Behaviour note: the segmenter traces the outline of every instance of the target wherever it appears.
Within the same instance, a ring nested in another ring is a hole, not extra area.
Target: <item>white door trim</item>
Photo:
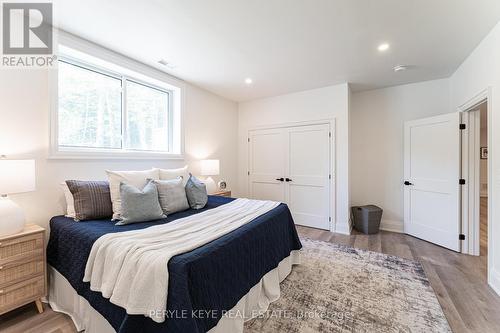
[[[337,186],[336,163],[337,163],[336,156],[336,119],[323,119],[307,121],[291,122],[256,126],[249,128],[247,132],[247,139],[251,137],[250,136],[251,131],[270,129],[304,126],[315,125],[329,124],[331,133],[330,142],[330,171],[331,177],[329,185],[330,189],[330,201],[329,210],[331,219],[329,229],[332,232],[336,232],[337,220],[336,210],[337,190],[336,191]],[[247,162],[248,160],[247,170],[249,170],[250,164],[250,148],[248,140],[247,141]],[[249,189],[249,185],[250,180],[248,172],[247,173],[247,188]]]
[[[462,131],[461,135],[462,139],[462,163],[461,178],[466,179],[466,184],[462,188],[462,218],[461,233],[466,236],[461,245],[461,252],[467,254],[479,256],[479,246],[480,238],[479,231],[480,225],[479,221],[480,217],[479,212],[480,207],[479,194],[479,182],[480,171],[479,167],[480,129],[480,117],[479,110],[472,109],[468,112],[463,112],[462,117],[462,123],[466,125],[466,129]]]
[[[487,269],[488,273],[488,284],[493,287],[494,274],[493,273],[493,258],[494,256],[492,231],[493,233],[493,224],[495,220],[493,216],[493,199],[492,195],[493,183],[492,155],[494,152],[493,146],[495,145],[492,138],[492,134],[493,128],[491,118],[492,120],[492,88],[488,87],[462,105],[457,108],[457,112],[467,112],[472,110],[485,101],[487,102],[487,114],[488,122],[487,126],[488,154],[489,152],[488,161],[488,222],[488,265]],[[469,232],[465,233],[466,240],[473,242],[479,242],[479,239],[475,240]],[[463,195],[463,205],[469,205],[469,199]],[[464,225],[465,223],[469,224],[469,221],[463,219],[462,230],[466,231],[467,229]],[[476,245],[474,243],[472,247],[473,249]],[[469,160],[469,164],[473,162]],[[462,251],[465,253],[470,253],[468,252]],[[466,179],[466,181],[471,181]]]

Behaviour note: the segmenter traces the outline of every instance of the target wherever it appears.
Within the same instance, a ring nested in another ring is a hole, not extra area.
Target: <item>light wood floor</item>
[[[310,228],[298,227],[299,234],[304,237],[353,246],[358,248],[370,250],[415,260],[421,262],[453,331],[457,332],[500,332],[500,299],[486,283],[486,244],[482,245],[480,258],[456,253],[432,244],[406,235],[382,231],[375,235],[365,235],[357,233],[347,236]],[[46,310],[42,315],[37,313],[34,305],[29,305],[0,317],[0,332],[5,333],[23,332],[30,333],[43,333],[47,332],[56,333],[76,332],[71,320],[66,315],[53,312],[46,304]],[[486,207],[487,201],[480,200],[482,208]],[[486,212],[484,208],[481,217],[486,221]]]
[[[480,222],[481,220],[480,227],[480,254],[486,256],[487,254],[488,232],[487,213],[488,215],[488,198],[484,197],[480,197]]]

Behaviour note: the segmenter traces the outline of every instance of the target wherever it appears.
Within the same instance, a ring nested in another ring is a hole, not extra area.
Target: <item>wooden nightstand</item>
[[[46,275],[45,242],[45,230],[37,225],[30,224],[25,226],[24,230],[17,234],[0,237],[0,315],[17,308],[28,303],[35,302],[39,313],[43,313],[43,307],[40,299],[46,295],[47,286]]]
[[[231,191],[229,190],[220,190],[216,192],[211,194],[211,195],[227,197],[231,197]]]

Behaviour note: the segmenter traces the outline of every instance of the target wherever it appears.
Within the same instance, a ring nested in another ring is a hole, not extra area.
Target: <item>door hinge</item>
[[[459,234],[459,240],[465,240],[465,235],[463,234]]]
[[[461,185],[465,185],[466,183],[465,179],[459,179],[459,184]]]
[[[251,172],[247,171],[247,175],[250,175],[250,173]]]
[[[247,141],[250,142],[250,138],[247,138]]]
[[[331,217],[329,217],[329,222],[331,222]]]
[[[333,133],[329,132],[329,136],[331,139],[332,134]]]
[[[466,128],[466,124],[460,124],[459,127],[460,130],[465,130]]]
[[[329,174],[329,179],[331,179],[331,174]]]

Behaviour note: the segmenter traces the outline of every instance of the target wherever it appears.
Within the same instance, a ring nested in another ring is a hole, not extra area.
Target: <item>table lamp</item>
[[[6,195],[11,194],[35,191],[35,160],[14,160],[0,159],[0,236],[4,236],[14,234],[20,232],[25,227],[25,216],[23,210]]]
[[[219,175],[219,160],[202,160],[201,163],[201,175],[204,176],[208,176],[204,181],[205,184],[207,188],[207,192],[210,194],[216,192],[217,188],[217,187],[214,180],[213,180],[211,176],[215,176]]]

